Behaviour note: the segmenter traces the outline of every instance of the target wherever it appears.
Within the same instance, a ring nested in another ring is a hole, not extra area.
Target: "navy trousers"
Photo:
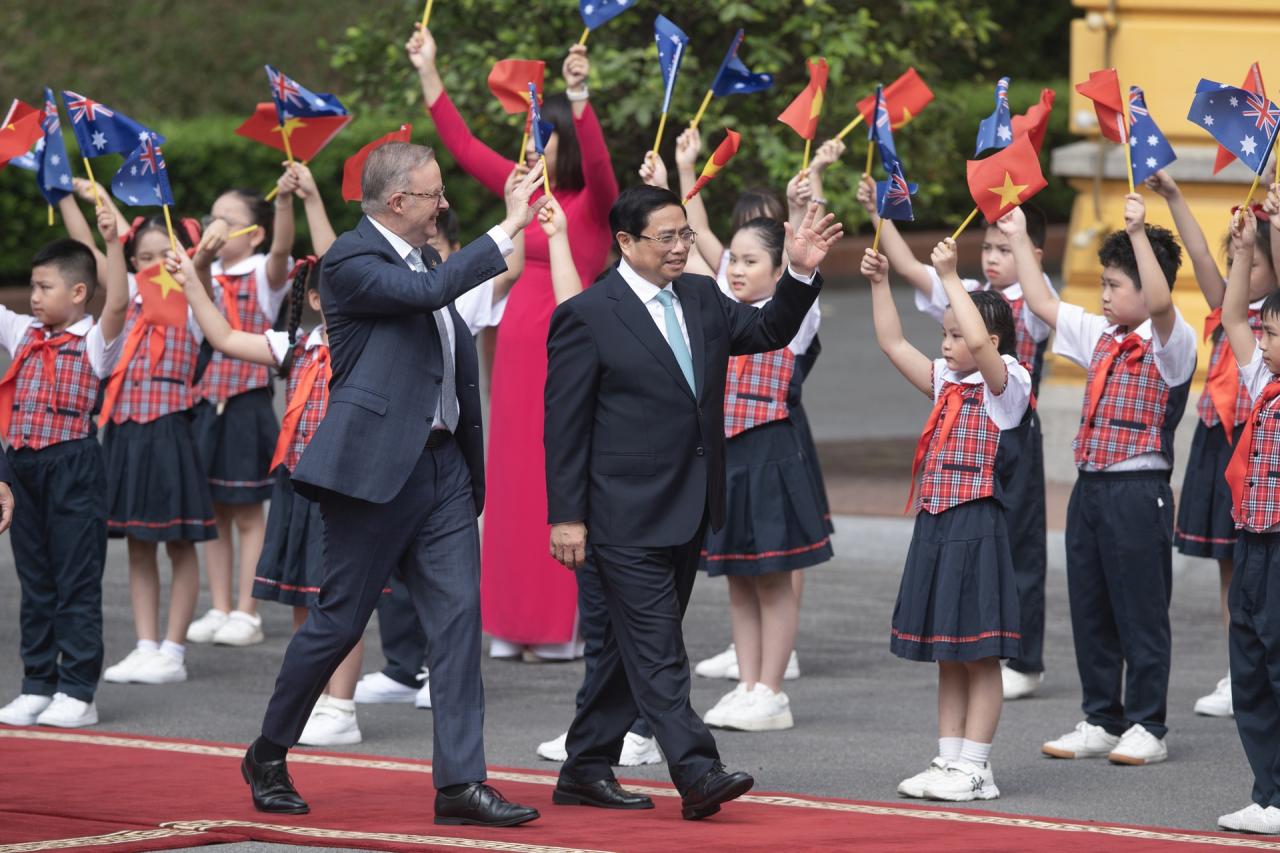
[[[14,477],[15,512],[10,534],[21,591],[20,615],[21,655],[24,667],[22,693],[49,696],[59,692],[85,702],[92,702],[103,665],[102,581],[107,547],[107,496],[104,454],[100,445],[93,437],[57,444],[38,451],[27,449],[9,451]]]
[[[1043,650],[1045,623],[1045,589],[1047,565],[1046,530],[1046,500],[1043,452],[1043,439],[1039,415],[1032,411],[1023,455],[1004,488],[1005,505],[1012,508],[1006,512],[1011,553],[1020,605],[1019,623],[1022,636],[1019,657],[1008,660],[1008,666],[1019,672],[1033,674],[1043,672]]]
[[[288,747],[295,744],[320,693],[337,666],[360,639],[390,576],[399,571],[426,632],[433,704],[434,747],[433,782],[437,788],[486,779],[483,739],[484,701],[480,664],[479,544],[469,471],[456,442],[450,440],[437,448],[423,451],[403,490],[387,504],[375,504],[326,491],[319,499],[325,534],[325,569],[317,601],[289,644],[261,730],[269,741]]]
[[[382,650],[386,663],[382,670],[383,674],[402,685],[413,687],[422,687],[417,677],[425,664],[427,643],[426,634],[421,624],[407,585],[399,576],[393,576],[390,583],[391,594],[382,596],[377,606],[378,626]]]
[[[568,757],[561,770],[562,777],[586,783],[614,777],[610,766],[618,762],[623,739],[638,714],[647,720],[667,760],[669,773],[682,795],[720,760],[715,741],[690,703],[690,668],[682,633],[682,620],[690,599],[706,527],[705,519],[690,542],[679,546],[654,548],[598,544],[590,548],[590,559],[594,559],[609,617],[600,651],[584,685],[585,692],[569,731],[566,746]]]
[[[1271,806],[1280,807],[1280,534],[1258,534],[1241,532],[1234,553],[1234,573],[1228,596],[1230,618],[1229,635],[1229,652],[1235,722],[1248,760],[1254,775],[1253,801],[1264,808]]]
[[[1080,471],[1068,505],[1066,536],[1068,590],[1074,644],[1087,722],[1118,736],[1134,724],[1141,724],[1156,737],[1164,737],[1171,654],[1171,633],[1168,613],[1171,595],[1173,500],[1167,471],[1100,473]]]
[[[609,612],[602,582],[593,560],[587,560],[577,572],[579,621],[579,631],[584,641],[584,678],[575,700],[575,711],[580,710],[587,696],[587,685],[591,682],[609,633]],[[629,731],[645,738],[653,737],[652,730],[643,716],[637,715]]]

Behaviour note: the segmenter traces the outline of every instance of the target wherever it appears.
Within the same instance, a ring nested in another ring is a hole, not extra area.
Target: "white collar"
[[[256,253],[251,255],[228,268],[223,266],[220,260],[215,261],[216,269],[212,270],[213,274],[217,274],[233,276],[239,276],[248,274],[255,271],[261,262],[260,259],[264,257],[261,253]]]
[[[1147,341],[1151,339],[1153,331],[1151,320],[1149,319],[1125,334],[1124,338],[1131,334],[1137,335],[1142,340]],[[1114,337],[1119,328],[1121,328],[1119,324],[1112,324],[1105,327],[1104,332]]]
[[[941,377],[942,381],[957,384],[975,385],[984,383],[984,381],[981,371],[977,369],[968,374],[962,376],[945,366],[945,360],[943,364]],[[1014,356],[1006,355],[1002,355],[1003,360],[1008,367],[1017,364],[1017,360]]]
[[[368,220],[382,235],[390,244],[399,256],[407,261],[409,255],[416,249],[401,237],[393,232],[374,218],[370,216]]]
[[[91,315],[85,315],[79,320],[65,328],[63,331],[83,338],[93,327],[95,321]],[[45,325],[37,320],[33,320],[32,325],[33,328],[41,328]]]
[[[1020,282],[1015,282],[1002,290],[995,288],[989,280],[984,280],[982,290],[995,291],[1004,295],[1006,299],[1010,301],[1024,299],[1024,294]],[[1043,280],[1048,287],[1052,288],[1052,281],[1047,274],[1042,273]]]
[[[307,337],[304,347],[308,351],[324,344],[324,333],[325,327],[323,324],[314,328]]]
[[[670,282],[662,288],[642,278],[622,257],[617,268],[619,273],[627,284],[635,293],[642,303],[647,303],[654,299],[660,290],[666,290],[674,293],[673,287]]]

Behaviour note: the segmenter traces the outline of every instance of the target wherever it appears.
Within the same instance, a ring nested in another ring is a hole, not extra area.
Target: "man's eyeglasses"
[[[669,233],[658,237],[654,237],[642,234],[633,234],[637,238],[654,242],[667,249],[673,247],[677,241],[687,246],[692,246],[696,239],[696,232],[690,229],[686,229],[678,233],[673,234]]]
[[[438,200],[444,196],[445,192],[445,188],[443,185],[440,189],[429,192],[415,192],[404,190],[398,192],[403,195],[428,199]]]

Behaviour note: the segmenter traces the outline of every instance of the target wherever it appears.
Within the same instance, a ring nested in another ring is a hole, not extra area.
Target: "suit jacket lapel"
[[[693,373],[697,389],[696,399],[700,400],[705,389],[705,370],[706,356],[704,334],[701,314],[702,310],[700,290],[696,284],[686,282],[683,277],[675,282],[673,286],[680,303],[688,333],[693,365]]]
[[[690,396],[694,395],[669,345],[657,327],[649,311],[623,279],[616,269],[606,281],[610,298],[616,300],[614,311],[621,321]]]

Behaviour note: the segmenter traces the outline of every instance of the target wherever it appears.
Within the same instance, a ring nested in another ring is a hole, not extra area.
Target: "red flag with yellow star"
[[[237,134],[281,151],[286,151],[282,136],[287,131],[293,157],[304,162],[313,159],[351,120],[351,115],[307,117],[289,117],[282,128],[278,121],[275,104],[268,102],[257,104],[253,115],[235,130]]]
[[[967,161],[967,178],[970,191],[975,203],[988,222],[993,223],[1046,187],[1047,183],[1041,171],[1038,154],[1029,136],[1022,135],[1015,138],[1014,142],[987,159]]]
[[[1040,100],[1027,109],[1025,113],[1013,117],[1011,121],[1012,134],[1016,137],[1024,134],[1029,137],[1036,151],[1039,152],[1042,146],[1055,98],[1054,89],[1044,88],[1041,94]]]
[[[778,120],[789,126],[804,139],[813,140],[816,135],[817,127],[823,104],[828,75],[828,65],[824,57],[808,61],[809,81],[805,88],[778,117]]]
[[[152,325],[182,327],[186,325],[188,314],[188,304],[182,287],[164,267],[160,262],[138,272],[135,279],[138,293],[142,299],[141,311],[144,320]]]
[[[730,129],[726,129],[726,137],[715,150],[703,169],[699,177],[684,199],[686,202],[693,198],[704,186],[710,182],[738,151],[740,142],[740,134]]]
[[[489,89],[500,102],[507,113],[516,114],[528,112],[530,100],[528,85],[532,81],[541,98],[545,71],[545,62],[539,60],[506,59],[496,62],[487,78]]]
[[[891,122],[891,129],[896,130],[910,121],[933,100],[934,94],[912,66],[883,90],[883,97]],[[872,122],[876,106],[874,92],[857,103],[858,110],[866,122]]]
[[[43,112],[15,98],[0,126],[0,169],[11,159],[25,155],[43,135],[43,128],[41,123]]]

